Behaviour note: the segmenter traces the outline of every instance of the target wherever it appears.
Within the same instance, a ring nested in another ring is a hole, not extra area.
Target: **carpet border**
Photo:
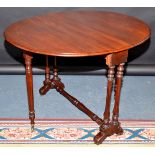
[[[48,125],[48,123],[53,122],[54,125],[58,126],[62,124],[63,122],[66,125],[70,124],[71,126],[74,125],[78,125],[82,123],[82,124],[87,122],[89,124],[93,125],[96,123],[89,119],[48,119],[48,121],[41,119],[40,121],[36,121],[36,125],[38,125],[43,122],[46,125]],[[91,146],[91,147],[95,145],[96,144],[86,143],[88,144],[83,143],[73,144],[75,143],[70,144],[66,143],[61,143],[57,144],[51,143],[50,144],[48,143],[36,144],[38,143],[31,144],[33,143],[26,144],[28,143],[13,143],[15,144],[8,143],[2,144],[1,142],[0,147],[7,146],[7,147],[10,146],[14,147],[15,146],[26,146],[24,147],[30,146],[34,147],[45,146],[53,147],[56,146],[60,147],[63,146]],[[125,125],[125,127],[132,125],[138,124],[136,123],[139,122],[139,128],[140,126],[144,126],[146,125],[150,127],[151,128],[155,128],[155,121],[145,121],[139,120],[141,121],[133,120],[128,121],[122,121],[121,123]],[[143,147],[141,146],[150,147],[155,147],[155,143],[147,143],[143,144],[135,143],[134,144],[128,143],[119,143],[107,144],[103,143],[105,144],[101,144],[101,146],[119,146],[133,146],[138,147],[136,146]],[[1,121],[0,120],[0,124],[9,125],[13,126],[18,124],[21,125],[26,123],[26,125],[30,125],[28,119],[8,120],[9,119]]]
[[[98,145],[94,144],[0,144],[0,147],[69,147],[67,146],[72,147],[155,147],[155,144],[102,144]]]

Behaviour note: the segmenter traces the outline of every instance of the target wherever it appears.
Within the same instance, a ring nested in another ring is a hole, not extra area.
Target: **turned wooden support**
[[[115,101],[113,110],[112,123],[115,125],[119,125],[119,126],[121,125],[120,124],[118,120],[119,114],[119,108],[120,98],[121,90],[123,75],[124,67],[124,63],[121,63],[117,68],[117,72],[115,86]],[[120,129],[120,131],[116,134],[121,134],[123,133],[123,129],[122,131],[121,126]]]
[[[53,79],[57,81],[61,81],[61,80],[58,75],[58,68],[55,66],[53,69]]]
[[[99,125],[101,125],[103,122],[104,121],[100,118],[86,107],[85,105],[69,94],[64,90],[64,86],[65,87],[63,83],[62,83],[60,78],[58,76],[58,69],[56,63],[56,59],[55,57],[55,61],[53,69],[53,78],[51,79],[52,85],[58,92],[66,98],[75,106],[80,110],[86,114],[88,116]]]
[[[55,81],[62,90],[63,88],[64,90],[65,86],[61,81],[61,80],[58,75],[58,70],[57,63],[57,59],[58,58],[54,57],[54,61],[53,70],[53,76],[51,80],[53,88],[57,88],[55,86]]]
[[[29,109],[29,118],[31,122],[31,128],[32,132],[34,130],[34,126],[35,122],[34,121],[35,117],[34,104],[33,88],[33,83],[32,70],[31,61],[32,63],[32,58],[33,58],[31,54],[29,53],[24,53],[23,55],[25,60],[26,70],[26,76],[27,92],[28,99]]]
[[[123,52],[114,53],[107,56],[106,57],[106,64],[109,66],[118,65],[117,70],[117,72],[115,80],[115,101],[113,111],[113,115],[112,120],[114,124],[119,124],[118,120],[119,114],[119,109],[120,95],[122,83],[123,76],[124,66],[125,62],[127,62],[128,55],[128,51],[121,51]]]
[[[104,114],[104,122],[105,124],[109,124],[110,118],[110,111],[111,97],[113,85],[114,73],[115,73],[114,68],[115,70],[115,66],[110,66],[108,70],[108,77],[107,75],[108,78],[107,89],[106,104]]]
[[[119,109],[120,95],[122,83],[123,75],[124,67],[124,63],[120,64],[117,68],[117,73],[116,78],[115,82],[116,80],[115,85],[115,101],[113,111],[113,120],[114,122],[118,122],[119,113]]]
[[[124,64],[127,60],[128,55],[128,51],[122,51],[124,52],[114,53],[106,56],[106,63],[109,67],[108,74],[108,78],[107,93],[105,110],[104,115],[104,123],[100,126],[100,130],[98,134],[94,137],[94,143],[99,144],[100,144],[108,137],[114,134],[121,134],[123,133],[123,129],[122,129],[118,120],[119,112],[119,108],[120,94],[122,79],[123,78]],[[114,76],[114,66],[118,64],[117,71],[115,86],[115,101],[113,111],[112,121],[110,121],[110,103],[112,88],[112,83]]]
[[[94,143],[98,145],[102,143],[107,137],[112,135],[114,133],[114,129],[111,125],[110,122],[111,124],[110,119],[110,113],[111,97],[113,85],[113,81],[115,72],[115,66],[110,66],[109,64],[108,68],[108,72],[107,79],[108,77],[107,87],[107,91],[106,102],[104,114],[104,121],[100,127],[100,131],[99,132],[94,138]]]
[[[86,107],[85,105],[69,94],[65,91],[63,86],[61,82],[54,80],[52,81],[52,85],[54,85],[54,88],[61,94],[66,98],[75,106],[80,110],[90,117],[93,121],[94,121],[99,125],[101,125],[103,122],[104,121],[100,118]]]
[[[48,56],[46,56],[46,60],[45,73],[45,79],[43,83],[43,85],[39,90],[40,95],[45,95],[51,88],[50,72],[50,69],[48,60]]]
[[[56,57],[54,57],[53,72],[53,76],[51,80],[50,77],[50,69],[48,61],[48,56],[46,56],[46,62],[45,75],[45,79],[43,83],[43,85],[39,90],[40,95],[45,95],[49,90],[54,88],[52,84],[53,79],[54,80],[58,81],[62,83],[64,89],[64,85],[61,81],[61,80],[58,75],[58,69],[56,59]]]
[[[46,61],[45,74],[45,82],[48,83],[50,82],[50,69],[48,60],[48,56],[46,56]]]
[[[57,59],[58,58],[54,57],[54,61],[53,70],[53,78],[54,80],[61,81],[61,80],[58,75],[58,68],[57,63]]]
[[[114,134],[120,134],[118,135],[122,134],[123,131],[119,124],[115,125],[111,122],[107,125],[103,124],[100,126],[100,131],[94,138],[94,143],[98,145],[102,143],[106,138]]]

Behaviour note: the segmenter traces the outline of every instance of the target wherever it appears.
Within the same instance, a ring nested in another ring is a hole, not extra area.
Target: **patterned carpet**
[[[93,136],[98,133],[98,126],[93,122],[89,120],[38,120],[36,121],[35,130],[31,133],[29,121],[25,120],[20,120],[12,121],[6,120],[4,121],[0,121],[0,144],[93,144]],[[114,135],[106,139],[103,143],[104,144],[155,144],[155,122],[153,121],[121,121],[122,126],[124,130],[124,134],[120,136]]]

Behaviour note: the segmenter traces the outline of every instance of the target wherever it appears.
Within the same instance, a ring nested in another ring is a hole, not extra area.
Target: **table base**
[[[124,67],[124,62],[126,61],[127,57],[127,52],[122,52],[124,53],[111,54],[107,56],[106,57],[106,63],[108,66],[108,76],[106,101],[105,110],[104,109],[103,119],[102,119],[90,110],[82,103],[68,93],[64,90],[65,87],[58,75],[58,70],[56,64],[56,60],[53,67],[53,78],[50,78],[50,68],[48,64],[48,56],[46,56],[45,81],[44,79],[43,85],[40,89],[39,91],[41,95],[45,95],[50,89],[54,89],[66,98],[75,106],[80,110],[83,112],[99,125],[99,132],[94,138],[94,143],[96,144],[100,144],[108,137],[114,134],[123,134],[123,130],[118,119],[119,115],[119,106],[120,94],[122,83]],[[29,118],[31,121],[31,125],[32,131],[34,130],[34,126],[35,122],[34,123],[35,115],[34,106],[33,87],[33,83],[32,68],[31,64],[32,56],[30,53],[25,53],[24,55],[26,67],[26,77],[27,87],[29,111]],[[115,78],[115,85],[114,89],[115,93],[115,101],[113,111],[112,119],[110,119],[110,113],[111,95],[112,95],[114,76]],[[116,78],[115,75],[115,68],[116,64],[118,67],[117,66]]]
[[[65,86],[64,85],[61,81],[61,80],[58,76],[57,68],[54,68],[53,73],[53,78],[49,80],[49,78],[45,79],[46,80],[42,83],[44,84],[40,89],[39,91],[40,95],[45,95],[50,89],[54,89],[66,98],[75,106],[80,110],[86,114],[88,116],[100,126],[100,131],[94,138],[94,143],[97,144],[101,144],[107,137],[112,135],[115,134],[119,134],[119,135],[123,134],[123,129],[121,127],[119,122],[109,121],[107,122],[102,119],[95,114],[90,110],[82,103],[76,99],[76,98],[72,96],[64,90]]]

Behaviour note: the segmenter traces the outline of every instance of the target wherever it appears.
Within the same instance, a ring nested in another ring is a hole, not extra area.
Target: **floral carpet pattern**
[[[12,121],[7,120],[3,121],[0,121],[0,144],[65,144],[63,143],[72,144],[93,144],[93,137],[98,133],[99,129],[99,127],[93,122],[89,120],[40,120],[36,121],[35,128],[33,132],[31,132],[29,121],[25,120],[20,120]],[[155,144],[155,121],[121,121],[121,124],[124,130],[124,134],[122,135],[114,135],[110,137],[109,137],[102,143],[105,144]]]

